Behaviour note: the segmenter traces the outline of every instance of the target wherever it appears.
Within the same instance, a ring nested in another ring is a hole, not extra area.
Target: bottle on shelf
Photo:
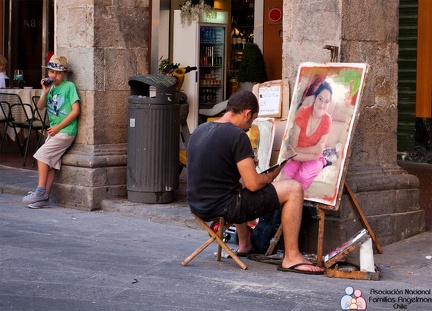
[[[242,39],[241,35],[242,35],[240,31],[239,32],[237,38],[236,50],[237,49],[242,49]]]
[[[253,31],[250,31],[249,35],[248,36],[248,41],[249,43],[253,43],[254,41],[254,35]]]

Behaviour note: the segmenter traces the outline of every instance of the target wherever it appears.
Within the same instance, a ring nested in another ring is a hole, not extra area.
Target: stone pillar
[[[63,158],[63,165],[54,187],[52,199],[63,206],[87,210],[98,209],[102,199],[127,196],[126,185],[127,135],[127,99],[129,95],[128,77],[132,75],[148,73],[149,19],[149,1],[62,0],[56,0],[55,52],[67,57],[73,72],[70,78],[77,86],[81,100],[81,114],[79,118],[79,131],[75,143]]]
[[[353,137],[352,153],[347,174],[347,181],[355,193],[365,214],[381,245],[385,245],[408,237],[424,231],[424,213],[419,206],[419,185],[416,177],[407,173],[397,165],[397,97],[398,75],[398,0],[379,1],[373,0],[346,0],[298,1],[284,1],[283,56],[283,77],[288,78],[293,88],[299,63],[307,61],[320,62],[328,62],[330,58],[329,50],[322,49],[324,45],[334,45],[339,47],[340,62],[366,63],[370,65],[362,100],[359,122]],[[344,242],[362,227],[358,217],[348,197],[344,194],[339,211],[327,213],[325,229],[325,252]],[[312,249],[316,246],[316,233],[310,235],[310,245]]]

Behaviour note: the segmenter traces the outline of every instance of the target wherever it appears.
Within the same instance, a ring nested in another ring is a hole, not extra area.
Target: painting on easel
[[[274,118],[267,118],[263,117],[261,118],[257,118],[254,120],[250,129],[246,134],[248,135],[254,152],[254,156],[258,161],[256,168],[259,173],[263,171],[269,167],[273,144],[275,133],[275,122]]]
[[[351,150],[350,145],[359,112],[361,95],[365,80],[367,69],[367,64],[335,63],[320,64],[316,63],[302,63],[299,68],[297,76],[286,127],[283,137],[278,163],[294,154],[298,155],[286,164],[277,179],[295,179],[302,184],[305,194],[305,200],[326,205],[331,209],[338,209]]]

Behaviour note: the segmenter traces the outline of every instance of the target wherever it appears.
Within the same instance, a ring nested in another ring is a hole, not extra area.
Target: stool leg
[[[247,267],[229,247],[223,241],[219,235],[221,233],[216,233],[200,218],[194,214],[192,214],[196,219],[208,233],[211,237],[199,248],[187,258],[182,262],[182,265],[186,265],[188,263],[201,252],[207,247],[215,240],[217,241],[218,245],[218,249],[223,248],[234,260],[244,271]],[[223,237],[223,234],[225,226],[225,223],[223,219],[221,219],[223,225],[220,229]]]
[[[207,247],[216,239],[214,237],[210,237],[203,245],[196,250],[181,263],[184,267],[186,265],[193,259],[198,255]]]
[[[247,269],[247,267],[238,257],[223,241],[223,240],[219,238],[220,237],[216,235],[216,240],[218,243],[229,255],[243,270]]]
[[[223,240],[223,235],[225,227],[225,223],[223,218],[220,218],[219,221],[219,227],[218,234],[219,238]],[[222,248],[221,247],[218,242],[216,260],[218,261],[222,260],[221,259]]]

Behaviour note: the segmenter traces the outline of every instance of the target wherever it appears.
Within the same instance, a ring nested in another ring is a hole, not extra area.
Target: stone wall
[[[68,0],[56,0],[56,24],[55,37],[56,53],[66,56],[74,73],[69,77],[77,86],[81,100],[81,114],[79,118],[79,132],[72,148],[63,158],[63,166],[55,185],[52,200],[65,206],[88,210],[100,208],[101,199],[121,196],[126,198],[127,120],[127,101],[129,93],[128,79],[131,75],[148,73],[149,55],[149,1]]]
[[[330,58],[329,51],[322,48],[326,45],[334,45],[339,47],[339,62],[368,63],[369,68],[362,100],[359,122],[353,137],[352,152],[348,170],[347,179],[381,244],[385,245],[408,237],[424,231],[424,213],[419,206],[419,198],[418,179],[400,168],[396,162],[397,99],[398,19],[398,0],[380,1],[371,0],[353,1],[338,0],[304,1],[284,0],[283,77],[289,79],[293,88],[298,66],[303,61],[328,62]],[[327,213],[325,231],[325,252],[342,243],[362,227],[358,217],[349,198],[343,195],[339,211]],[[316,248],[316,225],[311,231],[308,246],[312,250]]]

